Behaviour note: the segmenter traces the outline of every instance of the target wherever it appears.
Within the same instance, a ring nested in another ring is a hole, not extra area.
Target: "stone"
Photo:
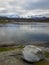
[[[44,59],[44,53],[41,51],[43,50],[37,47],[32,45],[28,45],[24,47],[22,53],[22,58],[27,61],[30,62],[36,62],[41,60]]]

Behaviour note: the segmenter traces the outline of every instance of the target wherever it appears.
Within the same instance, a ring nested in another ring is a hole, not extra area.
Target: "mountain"
[[[27,18],[38,19],[44,19],[48,18],[48,17],[41,15],[37,15],[33,16],[33,15],[26,16],[26,17],[15,14],[10,14],[12,15],[0,16],[0,18],[4,17],[11,18]]]
[[[49,17],[44,16],[40,15],[38,15],[32,16],[34,15],[25,17],[23,15],[23,17],[19,15],[13,14],[12,15],[0,16],[0,20],[6,20],[10,21],[8,20],[14,20],[18,22],[18,21],[21,22],[49,22]],[[1,22],[2,22],[3,21],[1,21]]]
[[[47,20],[49,17],[44,16],[40,15],[37,15],[33,16],[28,16],[25,18],[30,18],[36,21],[45,20]]]
[[[38,19],[43,18],[43,19],[48,17],[45,16],[37,15],[36,15],[34,16],[27,16],[27,18],[40,18]]]
[[[20,18],[20,16],[18,15],[9,15],[6,17],[11,18]]]
[[[0,16],[0,18],[6,18],[4,17],[9,18],[20,18],[20,16],[15,14],[11,14],[13,15],[8,15]]]

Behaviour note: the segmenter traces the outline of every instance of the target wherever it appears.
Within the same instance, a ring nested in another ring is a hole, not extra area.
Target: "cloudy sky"
[[[24,16],[33,15],[44,15],[49,16],[49,0],[0,0],[0,15],[8,15],[15,14],[23,16],[26,15]]]

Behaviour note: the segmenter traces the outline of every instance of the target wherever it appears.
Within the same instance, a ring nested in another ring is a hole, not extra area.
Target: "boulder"
[[[30,62],[36,62],[41,60],[44,59],[44,55],[42,51],[43,50],[35,46],[31,45],[28,45],[24,47],[22,53],[22,58],[27,61]]]

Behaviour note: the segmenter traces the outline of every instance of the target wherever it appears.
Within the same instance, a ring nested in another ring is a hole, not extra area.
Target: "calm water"
[[[18,42],[23,40],[28,42],[33,41],[42,41],[46,42],[44,41],[49,42],[49,23],[31,23],[33,24],[26,25],[12,24],[0,24],[0,43],[12,43],[10,42],[14,43],[12,42]]]

